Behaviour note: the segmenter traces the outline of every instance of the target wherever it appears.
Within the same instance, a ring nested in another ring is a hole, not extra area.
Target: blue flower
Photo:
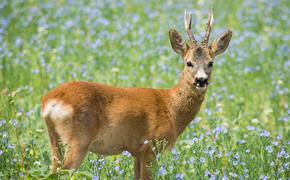
[[[99,176],[94,176],[93,175],[92,180],[99,180]]]
[[[209,177],[211,177],[211,173],[207,170],[206,169],[204,176]]]
[[[119,171],[122,176],[124,173],[124,169],[122,169],[120,170]]]
[[[131,153],[127,151],[123,151],[122,154],[128,157],[131,157]]]
[[[284,169],[289,170],[289,163],[290,162],[286,163],[283,165]]]
[[[269,132],[265,130],[264,129],[261,133],[260,131],[260,135],[259,133],[260,137],[269,137],[270,136],[270,132]]]
[[[229,172],[229,175],[233,177],[237,177],[239,175],[235,174],[237,173]]]
[[[287,152],[282,148],[280,152],[277,153],[277,158],[280,158]]]
[[[238,144],[245,144],[246,141],[245,140],[242,140],[238,141]]]
[[[1,120],[0,123],[0,127],[4,125],[5,123],[6,125],[6,121],[5,120]]]
[[[175,179],[178,180],[183,180],[184,179],[184,175],[182,174],[176,174]]]
[[[8,144],[7,148],[11,150],[14,149],[14,146],[10,144]]]
[[[214,154],[216,150],[215,149],[211,149],[208,153],[211,158],[213,158],[213,154]]]
[[[282,140],[283,137],[280,135],[279,135],[275,138],[278,140]]]
[[[268,153],[272,153],[273,151],[272,146],[268,146],[267,145],[266,150]]]
[[[229,179],[226,175],[225,173],[222,178],[222,180],[229,180]]]
[[[236,153],[234,156],[235,159],[239,159],[240,158],[239,154]]]
[[[192,145],[196,143],[197,141],[198,143],[198,138],[195,137],[191,140],[189,140],[189,145]]]
[[[201,163],[205,163],[206,159],[203,157],[201,157],[199,162]]]
[[[172,154],[177,154],[176,148],[172,148],[171,151]]]
[[[146,140],[145,139],[144,144],[148,144],[149,142],[150,141]]]
[[[195,162],[195,158],[193,157],[191,157],[189,161],[194,164]]]
[[[26,112],[26,116],[29,117],[33,112],[33,110],[29,110],[31,111]]]
[[[15,127],[16,127],[17,123],[17,122],[14,118],[10,123]]]
[[[229,151],[226,153],[226,156],[230,156],[232,153],[233,152]]]
[[[219,134],[227,134],[228,132],[227,128],[223,126],[217,126],[216,128],[211,131],[215,134],[216,138]]]
[[[250,131],[256,130],[255,129],[255,127],[253,126],[247,126],[247,130]]]
[[[267,176],[262,175],[258,178],[261,180],[268,180],[270,178]]]
[[[167,172],[165,168],[163,167],[165,166],[161,166],[161,167],[158,172],[158,176],[162,176],[166,174]]]
[[[179,156],[175,148],[174,147],[171,151],[173,155],[173,159],[176,160],[178,160]]]
[[[117,171],[119,171],[120,167],[119,169],[119,166],[115,166],[115,168],[113,168]]]
[[[233,166],[237,166],[238,165],[238,161],[233,161]]]
[[[204,135],[202,133],[199,138],[200,141],[204,139]]]

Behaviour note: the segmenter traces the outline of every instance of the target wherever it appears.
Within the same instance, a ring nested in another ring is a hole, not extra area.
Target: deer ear
[[[224,52],[227,48],[230,42],[232,35],[232,31],[230,30],[225,31],[222,35],[221,35],[211,44],[209,48],[212,50],[215,56],[220,54]]]
[[[174,29],[170,29],[169,32],[169,36],[171,44],[172,47],[175,52],[179,54],[183,57],[184,57],[184,56],[189,49],[189,45],[185,42],[183,40],[180,34]]]

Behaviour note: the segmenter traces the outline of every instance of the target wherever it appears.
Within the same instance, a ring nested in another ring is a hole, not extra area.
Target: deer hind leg
[[[68,148],[65,154],[64,163],[64,168],[67,169],[76,169],[80,166],[88,151],[89,144],[80,144],[76,142],[72,143],[73,144],[68,145]]]
[[[63,138],[65,143],[67,146],[64,161],[64,168],[67,169],[77,169],[81,164],[87,153],[89,148],[92,141],[93,134],[89,134],[93,132],[91,131],[93,130],[86,126],[90,124],[89,123],[87,124],[79,123],[84,121],[78,118],[76,121],[77,127],[72,128],[74,127],[68,128],[71,130],[65,133],[67,134],[63,134],[64,138]]]
[[[51,122],[49,118],[45,118],[45,122],[47,127],[47,129],[49,136],[50,143],[51,149],[51,170],[54,174],[55,173],[57,169],[60,165],[60,147],[58,142],[59,140],[58,134],[56,132],[54,126]]]
[[[90,131],[91,130],[81,123],[75,123],[78,124],[77,128],[74,126],[70,125],[66,125],[64,124],[59,127],[65,128],[68,130],[66,131],[62,130],[62,131],[59,130],[63,142],[66,146],[66,150],[64,160],[64,166],[62,166],[66,169],[76,169],[80,166],[88,151],[91,141],[92,134],[89,134]],[[75,122],[79,121],[79,119],[75,121]]]

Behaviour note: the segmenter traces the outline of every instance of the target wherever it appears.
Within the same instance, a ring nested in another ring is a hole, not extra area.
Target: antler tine
[[[211,9],[210,13],[209,13],[207,25],[206,30],[205,36],[203,42],[202,40],[202,44],[203,46],[207,46],[208,44],[209,39],[210,35],[214,20],[212,9]]]
[[[193,46],[197,45],[196,44],[196,41],[193,34],[192,33],[191,29],[192,15],[190,10],[188,14],[186,10],[185,9],[184,20],[185,28],[188,35],[190,39]]]

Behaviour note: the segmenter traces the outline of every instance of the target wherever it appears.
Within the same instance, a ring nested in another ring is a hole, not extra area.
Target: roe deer
[[[184,18],[186,31],[190,39],[190,44],[185,42],[175,29],[168,31],[172,49],[182,57],[184,64],[184,68],[178,83],[170,89],[130,88],[123,88],[89,82],[70,82],[61,85],[44,96],[42,100],[42,108],[41,112],[46,124],[50,140],[52,157],[52,171],[55,172],[60,162],[60,154],[58,141],[68,145],[65,154],[63,168],[70,169],[78,168],[88,151],[104,155],[113,155],[128,151],[134,156],[134,175],[135,179],[150,179],[150,174],[148,165],[154,160],[154,153],[147,141],[148,140],[166,140],[166,149],[172,148],[177,139],[187,126],[191,122],[198,112],[203,101],[209,82],[215,56],[224,52],[228,46],[232,35],[230,30],[226,31],[208,46],[208,42],[213,24],[213,15],[211,11],[209,14],[205,36],[201,43],[197,43],[191,31],[191,13],[185,12]]]

